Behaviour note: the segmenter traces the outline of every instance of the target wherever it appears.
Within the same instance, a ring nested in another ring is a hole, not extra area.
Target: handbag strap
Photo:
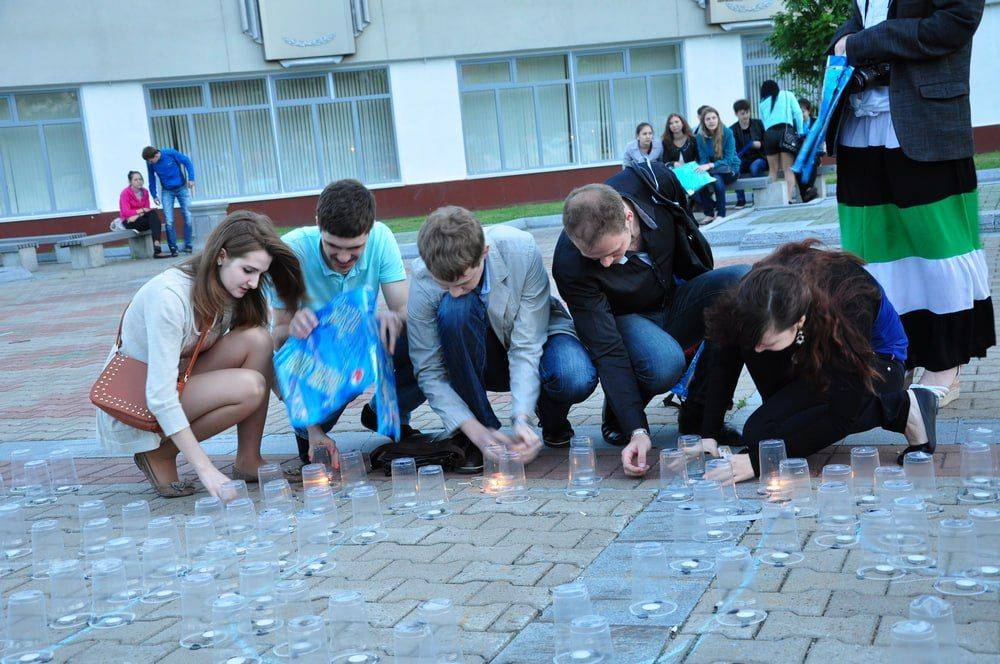
[[[189,378],[209,332],[215,324],[217,317],[212,323],[199,332],[199,337],[191,357],[182,376],[178,381],[177,388],[180,395]],[[116,349],[121,350],[123,325],[124,317],[131,303],[131,300],[123,312],[119,324],[116,337]]]

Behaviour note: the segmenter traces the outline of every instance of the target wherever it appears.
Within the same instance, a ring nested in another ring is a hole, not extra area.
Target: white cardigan
[[[122,330],[122,352],[127,356],[146,363],[148,367],[145,394],[148,408],[155,415],[164,435],[168,437],[188,427],[189,423],[182,409],[176,388],[179,375],[186,367],[198,338],[191,298],[193,278],[177,268],[170,268],[151,279],[138,290],[125,314]],[[157,448],[162,440],[160,434],[129,427],[98,408],[96,422],[97,438],[107,452],[117,454],[146,452]],[[201,352],[207,351],[229,327],[230,313],[208,334]],[[117,349],[113,347],[104,366],[109,362]]]

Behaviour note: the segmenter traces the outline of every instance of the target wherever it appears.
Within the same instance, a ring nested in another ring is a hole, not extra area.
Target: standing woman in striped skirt
[[[899,313],[909,340],[908,368],[924,367],[921,385],[936,390],[945,405],[957,396],[959,367],[996,344],[988,269],[979,235],[977,186],[969,101],[970,44],[982,16],[984,0],[855,0],[853,15],[835,34],[833,53],[845,55],[857,71],[827,138],[828,149],[836,152],[838,168],[837,195],[843,248],[863,258]]]

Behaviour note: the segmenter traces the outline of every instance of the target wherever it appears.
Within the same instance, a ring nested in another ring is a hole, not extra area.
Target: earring
[[[801,328],[797,332],[795,338],[795,343],[800,346],[804,343],[805,339],[804,333]]]

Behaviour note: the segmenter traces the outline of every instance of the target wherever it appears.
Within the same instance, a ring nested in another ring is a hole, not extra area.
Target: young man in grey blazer
[[[495,441],[520,451],[530,460],[540,448],[541,441],[532,426],[537,415],[545,444],[555,447],[567,446],[574,432],[567,418],[570,406],[587,398],[597,386],[597,372],[575,333],[572,320],[560,302],[551,296],[549,277],[532,235],[504,225],[484,229],[467,209],[451,206],[434,210],[420,229],[417,242],[421,259],[413,261],[407,318],[410,353],[418,383],[433,409],[466,450],[466,463],[455,470],[473,473],[482,470],[482,449]],[[499,432],[501,425],[487,397],[487,391],[511,392],[511,437]]]

